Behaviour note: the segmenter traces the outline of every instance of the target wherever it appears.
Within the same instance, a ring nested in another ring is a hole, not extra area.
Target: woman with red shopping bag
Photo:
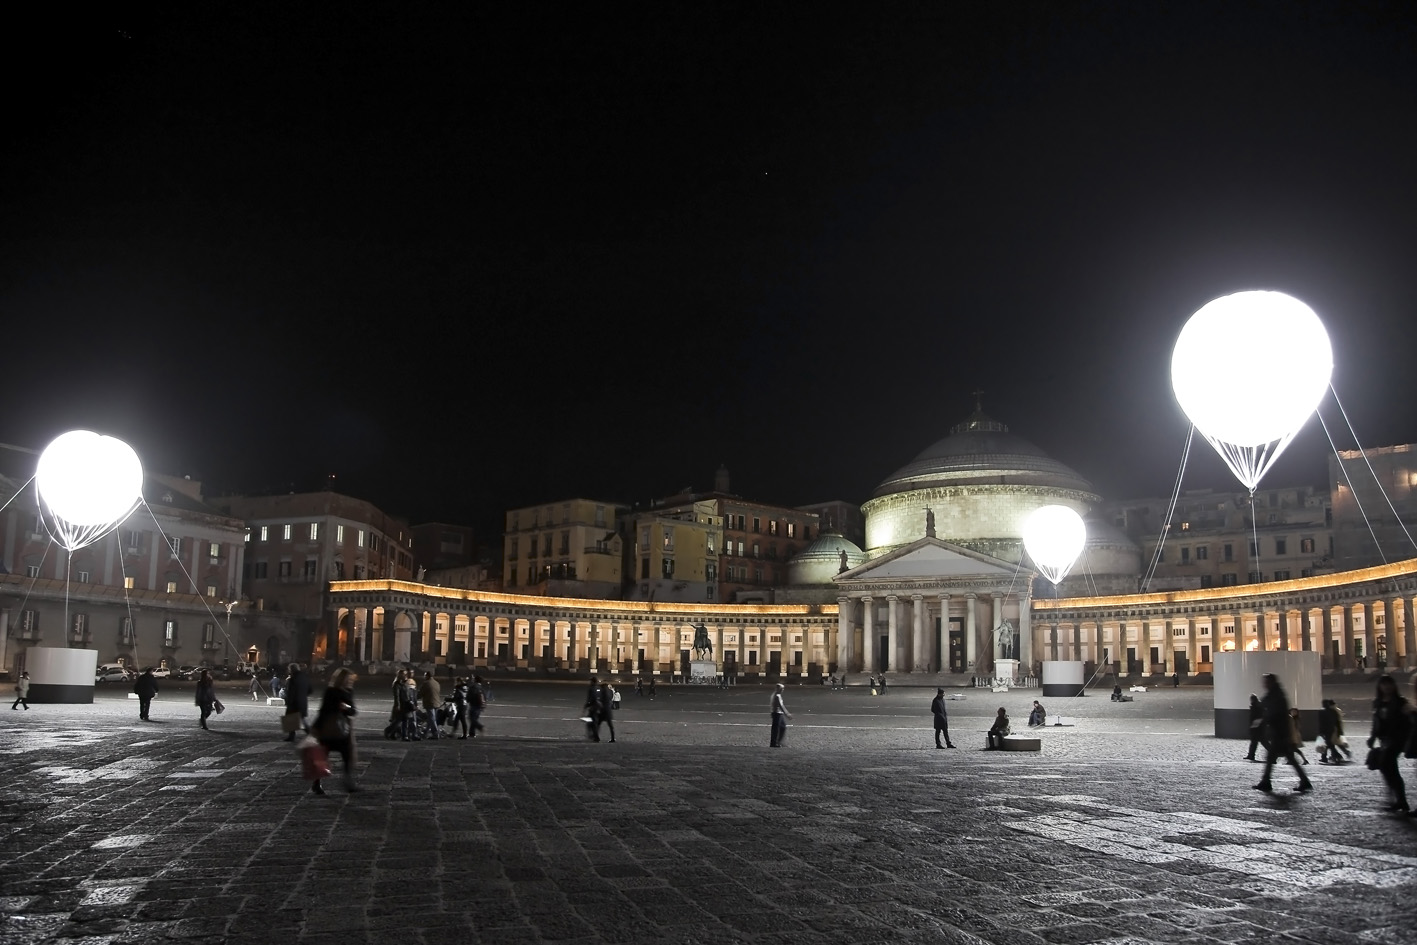
[[[352,688],[357,676],[346,668],[339,668],[334,672],[323,695],[319,711],[310,731],[314,738],[301,742],[303,776],[312,781],[312,791],[317,794],[325,794],[320,780],[329,774],[328,752],[334,751],[342,754],[344,765],[344,781],[347,792],[353,793],[358,790],[354,777],[356,761],[356,743],[352,719],[357,713]],[[306,745],[313,740],[315,745]]]

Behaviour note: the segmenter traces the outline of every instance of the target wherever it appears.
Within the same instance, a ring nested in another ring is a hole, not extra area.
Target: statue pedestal
[[[690,663],[690,678],[713,678],[717,676],[717,670],[715,661],[711,660],[692,660]]]
[[[1012,659],[996,659],[994,676],[997,680],[1001,680],[1005,685],[1012,685],[1013,681],[1016,677],[1018,665],[1019,661]]]

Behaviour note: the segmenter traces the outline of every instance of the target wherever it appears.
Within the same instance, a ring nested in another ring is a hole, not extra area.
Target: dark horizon
[[[0,233],[0,308],[11,331],[10,388],[18,395],[0,440],[39,447],[66,428],[92,428],[130,440],[149,468],[201,479],[211,496],[334,485],[397,516],[498,530],[504,510],[580,495],[634,503],[711,483],[721,462],[743,497],[788,505],[868,498],[876,485],[970,414],[980,388],[986,412],[1083,475],[1108,499],[1170,495],[1188,426],[1169,390],[1169,350],[1186,317],[1213,298],[1246,288],[1280,288],[1309,303],[1326,323],[1335,349],[1334,384],[1365,448],[1417,442],[1417,380],[1400,359],[1417,341],[1417,183],[1408,162],[1417,149],[1417,22],[1408,4],[1263,3],[867,8],[841,18],[731,5],[667,5],[636,12],[557,5],[436,11],[378,3],[338,12],[256,3],[227,9],[168,5],[34,34],[50,73],[23,87],[3,168],[13,204]],[[1260,487],[1325,483],[1328,442],[1313,419]],[[1284,368],[1259,351],[1217,351],[1234,362],[1237,404],[1250,384],[1284,384]],[[1240,489],[1204,443],[1196,443],[1184,488]],[[1322,409],[1341,448],[1356,447],[1329,396]]]

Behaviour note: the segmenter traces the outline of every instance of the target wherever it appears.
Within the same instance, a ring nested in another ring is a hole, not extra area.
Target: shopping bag
[[[214,700],[214,709],[217,714],[221,714],[224,710],[224,704],[218,700]]]
[[[283,715],[281,719],[281,731],[288,734],[301,730],[302,726],[301,717],[299,713],[291,712]]]
[[[302,775],[304,779],[313,781],[329,776],[330,772],[327,750],[315,739],[307,736],[298,746],[301,759]]]

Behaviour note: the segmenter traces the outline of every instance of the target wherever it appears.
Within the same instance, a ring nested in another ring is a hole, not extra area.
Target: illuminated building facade
[[[1341,451],[1328,459],[1332,510],[1334,565],[1346,569],[1371,566],[1417,554],[1411,522],[1417,522],[1417,445],[1408,444],[1357,451]]]
[[[627,575],[625,600],[685,601],[700,602],[718,600],[720,554],[724,541],[723,517],[717,513],[717,503],[711,500],[686,503],[678,506],[630,513],[626,519],[630,542],[626,571]]]
[[[505,521],[502,582],[505,590],[553,596],[611,599],[621,596],[624,541],[620,532],[627,507],[613,502],[577,498],[507,511]]]

